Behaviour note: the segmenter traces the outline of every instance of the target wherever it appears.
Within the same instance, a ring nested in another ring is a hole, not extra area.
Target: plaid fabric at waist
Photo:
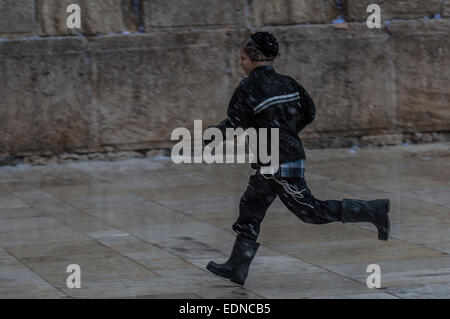
[[[298,177],[304,179],[305,175],[305,159],[300,159],[302,160],[298,160],[291,162],[280,164],[278,171],[274,174],[270,174],[276,177]],[[260,169],[258,169],[257,173],[261,175]]]

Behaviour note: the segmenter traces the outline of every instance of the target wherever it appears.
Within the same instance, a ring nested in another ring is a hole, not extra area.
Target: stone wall
[[[192,129],[194,119],[203,119],[206,127],[223,119],[233,90],[244,76],[239,64],[239,44],[245,37],[246,28],[255,31],[265,30],[275,33],[281,45],[281,59],[274,64],[277,71],[293,76],[305,86],[315,100],[318,110],[317,120],[301,134],[306,145],[312,147],[376,144],[396,144],[415,139],[410,136],[432,136],[432,140],[447,137],[450,130],[449,84],[450,76],[450,42],[448,38],[450,27],[450,1],[431,0],[385,1],[367,0],[233,0],[229,1],[209,0],[0,0],[0,157],[43,155],[70,153],[88,154],[112,150],[145,150],[169,147],[172,129],[182,126]],[[382,9],[383,29],[368,29],[365,22],[368,3],[379,3]],[[81,5],[82,29],[67,29],[66,24],[66,6],[72,3]]]

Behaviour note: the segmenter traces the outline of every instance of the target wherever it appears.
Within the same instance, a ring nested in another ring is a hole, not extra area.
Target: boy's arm
[[[314,103],[311,97],[308,93],[304,88],[304,87],[297,83],[298,90],[300,94],[301,113],[298,119],[297,124],[297,132],[299,132],[305,128],[308,125],[314,121],[316,112],[316,108]]]
[[[227,114],[227,118],[221,122],[217,125],[210,127],[216,127],[221,131],[225,140],[226,134],[226,128],[242,128],[245,130],[250,127],[254,126],[253,123],[253,109],[248,105],[247,101],[246,94],[243,88],[239,85],[235,91],[229,103]],[[207,143],[212,141],[204,141]]]

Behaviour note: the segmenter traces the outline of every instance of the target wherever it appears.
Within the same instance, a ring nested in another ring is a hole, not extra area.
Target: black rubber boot
[[[211,272],[221,277],[228,279],[237,284],[244,285],[245,281],[247,277],[250,265],[258,249],[260,244],[255,241],[251,240],[239,235],[236,239],[231,255],[227,262],[223,264],[217,264],[212,261],[209,262],[206,268]]]
[[[388,213],[390,209],[390,204],[389,199],[381,199],[368,201],[353,199],[344,199],[342,206],[342,220],[344,223],[355,222],[369,222],[375,225],[378,231],[378,239],[380,240],[387,241],[389,237],[390,227],[390,223]]]

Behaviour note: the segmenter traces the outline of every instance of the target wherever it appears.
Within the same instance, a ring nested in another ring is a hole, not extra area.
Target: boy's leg
[[[265,216],[267,210],[276,197],[275,193],[271,186],[271,182],[267,181],[260,175],[252,175],[250,179],[247,189],[241,198],[240,205],[240,211],[238,219],[233,225],[233,230],[238,234],[230,257],[224,264],[218,264],[211,261],[207,266],[208,270],[217,275],[230,280],[238,284],[243,285],[247,277],[250,265],[260,245],[256,241],[260,231],[260,225]]]
[[[305,223],[316,224],[324,224],[334,222],[342,221],[342,201],[336,200],[327,200],[323,201],[318,199],[313,196],[304,179],[298,178],[289,178],[277,177],[277,194],[286,207]]]
[[[388,213],[390,208],[388,199],[380,199],[371,201],[367,201],[355,199],[344,199],[343,201],[333,200],[327,200],[323,201],[315,198],[311,193],[304,179],[296,178],[277,178],[277,194],[285,205],[297,216],[304,222],[314,224],[322,224],[340,221],[344,223],[357,222],[369,222],[375,225],[378,231],[378,239],[387,241],[389,236],[390,226]]]
[[[233,225],[232,228],[238,235],[241,235],[249,239],[256,241],[260,231],[260,225],[269,207],[276,198],[276,194],[272,183],[261,176],[256,174],[250,177],[249,184],[240,201],[239,212],[239,217]]]

